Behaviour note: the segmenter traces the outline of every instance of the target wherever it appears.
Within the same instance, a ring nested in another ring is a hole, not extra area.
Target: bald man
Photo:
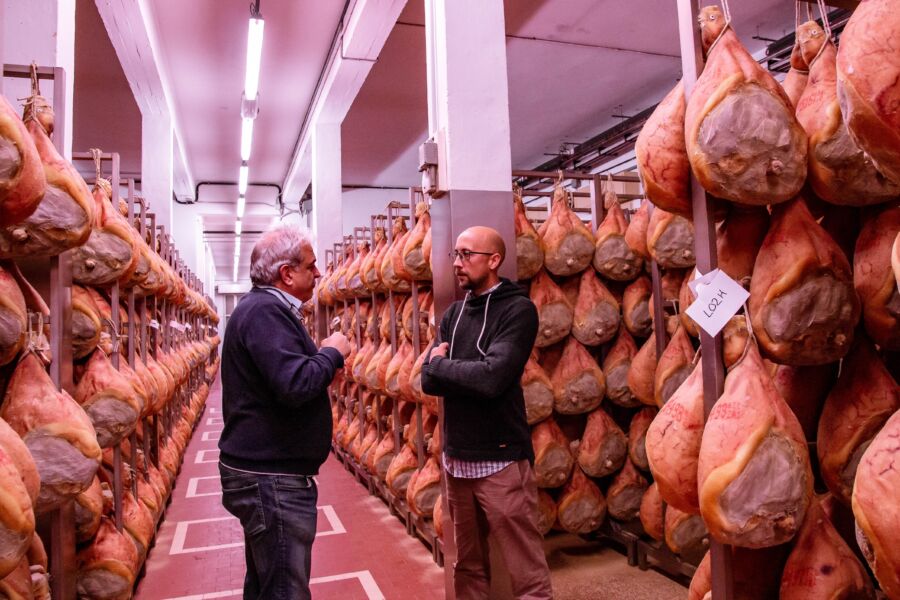
[[[538,311],[522,288],[497,274],[507,252],[500,233],[487,227],[473,227],[460,234],[452,253],[454,270],[459,286],[468,292],[464,300],[453,304],[442,317],[439,342],[432,350],[422,370],[422,388],[426,393],[444,397],[443,437],[446,496],[458,551],[454,572],[454,584],[457,600],[488,599],[491,587],[488,536],[492,536],[508,567],[516,599],[552,599],[550,577],[537,524],[537,490],[532,470],[534,456],[520,381],[537,334]]]

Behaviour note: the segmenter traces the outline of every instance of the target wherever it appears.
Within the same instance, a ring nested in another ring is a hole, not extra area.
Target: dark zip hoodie
[[[534,460],[530,431],[527,422],[520,380],[535,341],[538,327],[538,316],[536,308],[522,288],[503,278],[499,287],[492,292],[476,297],[467,294],[465,301],[453,303],[441,320],[439,341],[447,341],[451,346],[447,357],[432,357],[422,369],[422,388],[425,393],[444,397],[443,443],[445,453],[451,457],[470,461],[493,460]]]

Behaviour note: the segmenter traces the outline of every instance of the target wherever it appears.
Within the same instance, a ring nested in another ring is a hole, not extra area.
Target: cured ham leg
[[[638,209],[632,216],[625,234],[625,240],[628,245],[635,253],[646,261],[650,260],[650,255],[647,246],[647,233],[649,225],[649,215],[650,203],[644,200]]]
[[[587,270],[581,275],[578,296],[575,305],[572,332],[573,337],[586,346],[598,346],[611,341],[619,329],[620,317],[619,304],[597,276],[593,270]]]
[[[611,197],[606,204],[607,214],[597,229],[593,263],[594,269],[605,278],[615,281],[630,281],[639,275],[643,267],[643,259],[628,244],[625,238],[628,226],[617,197],[613,191],[607,191]]]
[[[539,363],[534,351],[525,366],[521,382],[525,404],[526,416],[529,425],[533,425],[549,417],[553,413],[554,399],[554,393],[551,381]]]
[[[538,311],[539,319],[539,326],[535,346],[541,348],[555,344],[568,336],[572,328],[574,316],[573,308],[561,290],[545,271],[540,271],[531,282],[530,296]]]
[[[139,556],[135,545],[127,532],[118,532],[112,519],[103,516],[99,531],[91,544],[77,553],[77,588],[79,598],[115,599],[126,598],[131,595],[137,572],[139,561]]]
[[[597,363],[584,347],[574,337],[570,337],[566,344],[561,358],[551,378],[555,396],[554,409],[561,414],[580,414],[589,412],[599,406],[605,394],[606,387],[605,376]]]
[[[817,447],[822,478],[835,497],[846,504],[850,503],[853,484],[859,462],[872,440],[885,423],[900,407],[900,389],[885,367],[869,341],[860,337],[843,363],[838,381],[827,398],[819,421]]]
[[[558,501],[557,516],[560,526],[566,531],[577,534],[586,534],[599,529],[605,519],[607,510],[607,503],[601,491],[593,481],[588,478],[580,468],[576,467],[569,482],[565,485]]]
[[[790,59],[790,68],[785,78],[782,83],[783,88],[790,101],[792,106],[796,109],[798,102],[806,87],[809,77],[809,66],[803,57],[801,37],[802,38],[801,30],[799,27],[796,33],[795,42]]]
[[[431,270],[431,220],[428,205],[420,201],[416,206],[416,224],[409,236],[402,250],[404,266],[409,274],[417,281],[429,281],[433,278]]]
[[[432,514],[438,498],[440,494],[441,468],[436,458],[432,456],[428,458],[424,466],[413,475],[407,489],[406,496],[409,507],[415,513],[422,516]]]
[[[683,327],[679,327],[667,346],[659,360],[654,377],[654,398],[657,406],[662,407],[688,377],[693,369],[692,363],[694,354],[694,350],[686,331]]]
[[[889,265],[891,249],[895,239],[900,233],[900,205],[894,205],[870,216],[859,235],[856,243],[853,271],[854,285],[862,303],[863,323],[870,338],[880,347],[887,350],[900,351],[900,288]]]
[[[4,97],[0,95],[0,228],[20,222],[30,216],[37,207],[44,194],[46,186],[46,179],[41,161],[33,139],[14,109]]]
[[[564,484],[568,479],[572,471],[574,460],[569,447],[569,443],[565,436],[554,419],[550,417],[532,428],[532,444],[535,452],[534,473],[538,488],[555,488]]]
[[[793,538],[801,526],[812,496],[813,478],[805,438],[796,417],[780,396],[765,369],[755,343],[748,343],[745,357],[734,366],[726,377],[724,391],[711,412],[704,428],[698,464],[698,487],[701,513],[713,537],[723,543],[752,548],[775,546]]]
[[[628,385],[628,375],[632,360],[638,351],[634,341],[624,326],[620,326],[619,333],[615,342],[603,362],[602,369],[606,377],[607,391],[607,398],[613,403],[628,408],[640,405],[640,401],[635,398]]]
[[[35,517],[30,496],[13,459],[4,449],[0,446],[0,509],[0,569],[0,578],[4,578],[15,570],[30,546],[35,527]]]
[[[554,192],[550,214],[539,230],[544,252],[544,263],[546,270],[557,276],[564,277],[579,273],[590,265],[594,254],[594,237],[591,232],[569,207],[566,191],[558,185]]]
[[[672,506],[667,506],[665,516],[665,541],[670,550],[692,562],[700,560],[709,547],[708,532],[702,518],[698,515],[683,512]]]
[[[852,138],[863,151],[871,157],[876,167],[887,177],[896,183],[900,183],[900,113],[895,109],[900,97],[897,81],[900,74],[900,61],[894,43],[900,30],[900,16],[892,0],[876,0],[863,3],[852,14],[841,35],[840,49],[837,56],[837,93],[843,117]]]
[[[15,358],[24,346],[27,326],[27,311],[24,297],[14,277],[0,264],[0,366],[7,364]]]
[[[613,518],[625,522],[630,521],[638,517],[643,496],[649,485],[646,479],[640,474],[631,461],[626,459],[624,467],[615,477],[607,491],[606,495],[609,515]]]
[[[517,279],[521,281],[531,279],[542,269],[544,262],[544,256],[540,237],[532,224],[527,217],[521,194],[521,189],[517,188],[514,194],[514,204],[515,226],[517,258]]]
[[[550,532],[557,520],[558,514],[556,501],[543,489],[538,489],[538,528],[542,535],[546,535]]]
[[[650,216],[648,228],[647,246],[650,255],[661,267],[669,269],[681,269],[695,266],[696,260],[694,249],[694,229],[693,224],[688,218],[656,208]]]
[[[588,416],[587,423],[578,448],[577,457],[578,463],[585,473],[593,477],[604,477],[612,474],[621,469],[627,460],[627,439],[625,434],[610,416],[602,409],[597,409]]]
[[[96,432],[98,442],[102,448],[108,448],[118,443],[135,428],[143,407],[134,389],[122,373],[115,369],[107,356],[101,351],[96,351],[89,360],[85,373],[77,387],[75,397],[90,418]]]
[[[664,538],[664,505],[656,484],[654,483],[647,488],[642,498],[639,515],[645,533],[655,540],[661,542]]]
[[[111,186],[110,181],[100,178],[99,173],[93,192],[93,221],[91,234],[85,244],[75,249],[73,256],[73,280],[78,283],[97,286],[106,285],[121,279],[128,280],[137,265],[138,251],[136,240],[132,233],[132,226],[111,206]]]
[[[634,337],[647,338],[652,332],[652,318],[650,310],[650,299],[652,292],[652,286],[649,278],[642,276],[637,279],[625,289],[623,296],[623,322],[628,332]]]
[[[75,496],[87,488],[93,479],[101,460],[101,453],[92,424],[83,409],[64,391],[57,391],[38,358],[33,354],[27,354],[19,363],[9,383],[0,416],[22,437],[32,456],[40,474],[41,488],[35,507],[38,514],[59,506],[65,499]]]
[[[772,224],[757,257],[750,289],[749,306],[753,327],[762,351],[775,362],[797,366],[826,364],[842,358],[850,348],[860,312],[859,299],[851,284],[853,275],[846,257],[837,245],[815,221],[801,197],[774,208]]]
[[[392,460],[386,475],[386,482],[390,489],[398,496],[405,497],[406,492],[412,477],[418,466],[417,458],[414,450],[409,445],[404,444],[399,454]]]
[[[683,83],[679,82],[659,104],[644,125],[635,143],[635,150],[639,172],[648,198],[656,206],[664,210],[690,216],[691,204],[689,189],[690,165],[687,153],[684,128],[686,107]]]
[[[788,201],[799,192],[806,179],[807,161],[807,141],[805,133],[797,121],[790,100],[781,87],[772,77],[746,50],[718,7],[709,6],[702,9],[700,17],[704,46],[708,48],[707,61],[687,104],[685,116],[685,137],[690,164],[701,185],[714,196],[743,204],[764,205]]]
[[[655,334],[651,334],[632,361],[628,376],[628,385],[635,398],[645,405],[656,406],[654,390],[655,374],[657,366],[657,358]]]
[[[644,471],[648,471],[649,469],[646,446],[646,438],[647,432],[657,413],[657,409],[650,407],[646,407],[634,415],[629,428],[628,437],[628,455],[631,461],[635,466]]]

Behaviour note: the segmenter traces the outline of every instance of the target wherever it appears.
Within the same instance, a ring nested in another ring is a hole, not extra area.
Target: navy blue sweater
[[[333,348],[318,350],[304,327],[283,302],[268,292],[255,288],[242,298],[227,322],[222,351],[223,412],[225,425],[219,443],[221,461],[231,467],[259,472],[315,475],[329,453],[332,429],[331,410],[326,390],[337,370],[343,366],[343,356]]]
[[[521,378],[537,334],[538,316],[536,308],[522,288],[503,278],[501,286],[491,293],[454,303],[444,314],[440,326],[440,341],[450,342],[452,351],[448,358],[434,357],[422,368],[421,384],[425,393],[444,397],[443,441],[446,454],[451,457],[471,461],[535,460],[526,417]]]

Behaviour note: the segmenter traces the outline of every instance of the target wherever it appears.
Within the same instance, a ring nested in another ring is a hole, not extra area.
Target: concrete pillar
[[[173,202],[172,198],[173,186],[174,131],[171,119],[168,115],[152,114],[142,116],[142,176],[141,191],[150,204],[150,210],[156,214],[157,224],[164,226],[167,232],[173,232]],[[183,242],[178,246],[184,255]],[[192,235],[198,235],[195,231]]]
[[[342,205],[341,128],[339,123],[315,123],[312,141],[312,230],[315,240],[315,252],[320,265],[325,265],[325,248],[331,248],[334,243],[340,241],[342,234]]]
[[[64,156],[70,160],[72,152],[72,125],[74,78],[75,0],[0,0],[3,4],[3,18],[0,23],[3,29],[2,40],[3,47],[2,52],[3,61],[12,64],[29,64],[33,61],[44,67],[62,67],[66,72],[65,122],[61,124],[64,137],[62,146]],[[4,84],[4,94],[15,107],[17,98],[28,97],[30,86],[26,80],[13,81],[7,80]],[[48,81],[41,81],[41,94],[50,101],[53,97],[53,84]]]

